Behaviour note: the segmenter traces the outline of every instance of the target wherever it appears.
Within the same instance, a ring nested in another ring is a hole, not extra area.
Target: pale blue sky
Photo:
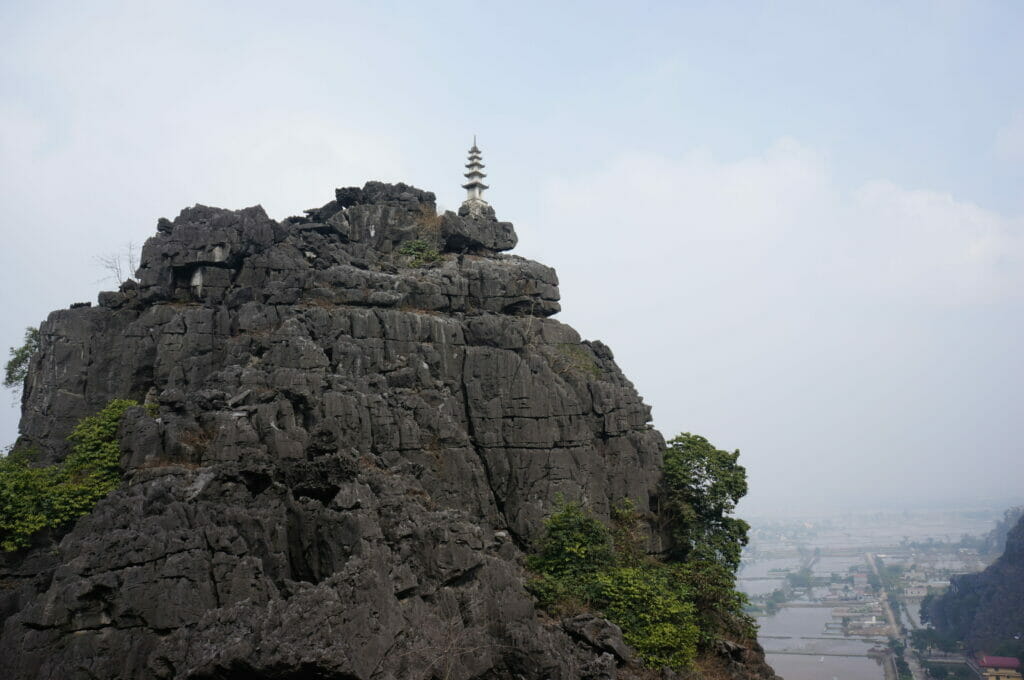
[[[587,337],[606,340],[653,410],[666,437],[685,429],[705,434],[722,447],[740,448],[751,475],[750,511],[854,504],[861,498],[919,505],[939,498],[1021,500],[1024,249],[1024,5],[1016,2],[684,3],[435,3],[67,3],[0,3],[0,203],[7,246],[0,255],[5,284],[0,339],[5,348],[54,308],[94,297],[104,273],[93,258],[153,234],[156,219],[198,202],[234,208],[261,202],[277,219],[326,202],[335,187],[376,179],[408,181],[436,192],[446,208],[458,205],[461,164],[472,133],[478,133],[493,187],[488,196],[501,218],[517,223],[521,254],[554,266],[562,276],[565,320]],[[15,438],[16,411],[0,412],[0,442]],[[1016,470],[980,488],[963,480],[998,468]]]

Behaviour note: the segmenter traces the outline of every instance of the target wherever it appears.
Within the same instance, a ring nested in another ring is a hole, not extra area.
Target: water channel
[[[788,604],[801,604],[806,606],[784,606],[774,614],[761,616],[757,620],[759,627],[758,638],[765,650],[768,662],[784,680],[884,680],[884,671],[879,661],[866,655],[873,646],[885,644],[883,640],[869,640],[859,637],[845,637],[837,630],[826,625],[834,622],[831,606],[809,606],[817,593],[812,592],[798,601]],[[767,594],[782,586],[785,581],[783,570],[797,571],[801,565],[800,557],[770,558],[746,564],[739,574],[738,587],[749,595]],[[832,572],[845,573],[851,564],[864,562],[862,557],[824,557],[811,568],[815,574],[827,575]]]
[[[796,573],[804,566],[810,566],[813,577],[848,576],[851,567],[865,565],[865,552],[882,553],[911,541],[932,539],[950,541],[963,534],[982,535],[991,525],[993,514],[942,511],[828,518],[823,521],[766,521],[762,532],[757,531],[738,573],[737,587],[751,596],[768,595],[785,585],[787,573]],[[773,614],[758,616],[759,640],[765,650],[768,662],[784,680],[884,680],[885,672],[879,658],[867,656],[870,649],[887,645],[885,638],[845,637],[833,616],[833,608],[860,604],[836,601],[827,588],[813,587],[793,592],[791,599]],[[948,554],[931,560],[950,562],[950,567],[966,571],[977,570],[975,565],[952,563],[963,557]],[[894,564],[898,563],[895,555],[879,555]],[[920,625],[913,610],[909,618],[913,625]],[[924,563],[929,557],[919,556],[917,561]]]

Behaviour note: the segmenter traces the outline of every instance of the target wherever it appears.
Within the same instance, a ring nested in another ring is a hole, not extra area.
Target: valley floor
[[[893,680],[898,677],[890,639],[900,641],[908,648],[904,656],[915,680],[928,678],[910,652],[910,631],[921,626],[919,604],[925,594],[945,588],[952,574],[979,571],[989,562],[972,549],[959,547],[962,535],[984,535],[999,514],[992,512],[952,512],[881,514],[822,519],[806,518],[778,521],[752,521],[751,539],[739,571],[738,587],[750,597],[769,664],[786,680]],[[946,657],[945,663],[963,663],[962,658]]]

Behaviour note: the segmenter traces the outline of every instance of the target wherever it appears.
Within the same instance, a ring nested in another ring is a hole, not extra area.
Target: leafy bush
[[[657,518],[671,545],[665,562],[647,555],[643,523],[630,499],[625,499],[612,509],[612,527],[607,527],[574,503],[561,503],[545,524],[545,531],[527,565],[537,576],[529,585],[542,607],[557,615],[568,615],[586,607],[597,611],[622,628],[624,638],[647,665],[684,669],[692,663],[699,649],[724,636],[752,639],[757,635],[754,621],[743,611],[748,599],[735,589],[735,573],[749,525],[730,516],[740,498],[746,493],[745,469],[736,462],[739,454],[720,451],[698,435],[683,434],[671,441],[664,456],[662,496]]]
[[[420,267],[437,262],[441,259],[440,253],[435,245],[423,239],[416,239],[405,242],[397,251],[400,255],[411,257],[409,264],[413,267]]]
[[[694,560],[680,564],[676,573],[678,578],[688,587],[692,601],[696,607],[701,635],[701,643],[707,643],[717,639],[718,635],[726,634],[746,639],[756,639],[756,623],[745,611],[749,601],[745,594],[735,589],[735,573],[733,569],[719,562],[712,562],[704,560]]]
[[[528,567],[540,575],[531,581],[530,587],[542,607],[555,614],[566,615],[584,608],[595,609],[622,628],[624,638],[636,651],[639,657],[650,665],[684,668],[695,658],[700,635],[695,608],[690,599],[689,589],[674,567],[646,557],[637,557],[637,538],[632,530],[638,519],[630,504],[622,504],[615,509],[615,527],[611,530],[574,503],[565,503],[545,522],[545,533],[538,545],[538,552],[528,558]]]
[[[577,503],[566,503],[545,522],[545,533],[539,542],[537,553],[529,557],[529,567],[538,572],[561,578],[576,578],[594,573],[613,564],[614,560],[611,537],[607,528],[599,521],[588,514]]]
[[[128,400],[114,400],[98,413],[82,419],[73,430],[69,438],[73,445],[71,453],[61,464],[34,468],[30,464],[36,453],[28,450],[15,451],[0,460],[0,549],[11,551],[28,546],[33,535],[42,529],[59,527],[91,511],[97,502],[115,488],[120,481],[119,459],[120,453],[117,437],[117,430],[124,412],[138,402]]]
[[[636,649],[639,656],[648,664],[655,667],[686,668],[695,657],[701,632],[697,624],[696,609],[687,586],[672,567],[652,561],[640,567],[616,567],[595,573],[592,603],[621,628],[625,641]]]

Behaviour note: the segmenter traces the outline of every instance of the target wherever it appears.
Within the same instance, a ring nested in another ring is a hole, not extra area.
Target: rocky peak
[[[493,312],[547,316],[558,311],[557,277],[552,269],[516,257],[498,257],[499,252],[513,248],[517,240],[511,223],[461,217],[451,212],[437,215],[433,194],[403,184],[390,185],[370,181],[362,188],[337,189],[336,199],[301,216],[275,223],[259,206],[233,211],[198,205],[182,211],[173,221],[160,220],[157,234],[143,246],[138,286],[100,296],[101,306],[116,307],[133,299],[144,305],[170,301],[236,305],[251,301],[293,304],[305,298],[327,303],[362,304],[386,307],[402,306],[433,311],[470,313]],[[484,291],[477,285],[485,279],[495,288]],[[488,276],[483,276],[481,258],[488,258]],[[459,254],[457,258],[440,257],[445,253]]]
[[[656,490],[664,441],[650,425],[650,412],[602,343],[582,341],[576,331],[548,317],[560,310],[557,276],[549,266],[503,253],[517,242],[512,224],[436,211],[433,194],[407,186],[372,183],[336,191],[334,201],[276,223],[259,206],[240,210],[195,206],[160,224],[144,247],[137,281],[100,295],[100,305],[55,311],[41,326],[41,348],[32,362],[23,398],[22,443],[40,449],[44,463],[62,459],[73,424],[117,397],[149,402],[126,413],[119,434],[125,482],[55,544],[0,557],[0,650],[5,677],[192,678],[607,678],[635,676],[616,629],[595,622],[589,637],[540,615],[526,589],[522,557],[558,498],[581,501],[606,520],[612,504],[627,496],[645,513]]]

